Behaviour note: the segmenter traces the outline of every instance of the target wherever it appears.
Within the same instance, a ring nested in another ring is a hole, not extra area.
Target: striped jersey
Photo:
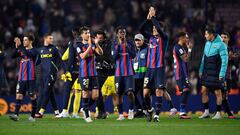
[[[163,38],[159,37],[158,39],[152,36],[149,41],[148,52],[147,64],[147,68],[159,68],[164,66],[165,64],[164,65],[165,59],[164,61],[165,57],[165,53],[168,45],[168,40],[163,40]]]
[[[187,53],[187,48],[182,46],[178,44],[177,43],[174,47],[173,51],[174,65],[174,71],[175,79],[178,80],[182,79],[182,78],[186,79],[184,78],[188,78],[189,73],[188,72],[188,66],[187,62],[184,62],[181,57],[183,55],[186,53]]]
[[[76,49],[79,57],[79,77],[86,77],[97,76],[97,73],[95,63],[95,46],[96,45],[92,44],[92,48],[90,50],[88,54],[88,57],[84,59],[81,59],[80,54],[85,52],[87,49],[89,45],[88,44],[84,44],[80,42],[77,45]]]
[[[115,62],[116,69],[115,70],[115,76],[130,76],[134,75],[133,67],[133,63],[132,60],[136,55],[136,51],[134,46],[131,42],[127,42],[124,44],[114,43],[112,51],[112,55],[113,55]]]
[[[15,55],[20,57],[19,71],[18,76],[18,81],[24,81],[31,80],[35,80],[35,61],[38,54],[37,50],[34,48],[27,50],[25,48],[21,48],[16,50],[17,51]]]

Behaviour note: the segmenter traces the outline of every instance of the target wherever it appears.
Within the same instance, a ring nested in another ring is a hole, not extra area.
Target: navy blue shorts
[[[134,92],[135,88],[135,81],[134,76],[118,76],[120,77],[115,77],[115,86],[117,94],[121,95],[125,94],[129,91],[130,91]]]
[[[148,68],[144,79],[144,88],[152,89],[156,90],[154,89],[161,89],[165,90],[165,68],[163,67],[159,68],[153,69]]]
[[[176,80],[177,85],[180,91],[181,91],[186,88],[189,88],[190,90],[191,85],[188,79],[189,78],[181,78],[180,80]]]
[[[79,82],[81,86],[81,89],[85,91],[89,90],[90,91],[93,89],[99,89],[99,86],[97,77],[93,76],[91,77],[79,77]]]
[[[26,81],[19,81],[16,87],[16,93],[19,94],[24,94],[22,95],[28,94],[29,96],[33,96],[36,92],[36,84],[35,80],[28,80]]]

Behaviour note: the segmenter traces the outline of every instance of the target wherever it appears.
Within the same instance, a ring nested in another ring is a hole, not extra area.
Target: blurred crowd
[[[14,49],[13,37],[17,36],[21,37],[26,32],[34,32],[37,38],[33,45],[36,47],[40,47],[42,43],[42,36],[48,32],[52,32],[54,39],[54,43],[63,53],[67,46],[67,42],[71,39],[71,29],[75,26],[81,26],[85,25],[90,27],[92,31],[103,29],[106,33],[108,38],[115,38],[114,29],[119,25],[126,26],[128,38],[132,39],[134,34],[138,33],[139,26],[147,16],[149,5],[155,5],[158,10],[158,14],[157,18],[165,24],[165,30],[170,37],[169,48],[166,59],[167,63],[167,85],[171,93],[175,93],[175,88],[173,74],[173,66],[172,49],[174,41],[174,36],[180,31],[185,31],[189,33],[191,41],[194,45],[192,56],[193,60],[190,62],[191,76],[191,81],[193,88],[193,93],[196,94],[199,92],[198,83],[198,69],[205,41],[204,36],[204,29],[206,24],[210,24],[215,25],[218,32],[226,31],[230,32],[231,38],[230,46],[240,45],[240,22],[236,22],[236,26],[229,26],[223,21],[222,17],[216,14],[216,8],[218,4],[240,4],[240,2],[236,0],[207,0],[205,1],[195,0],[122,0],[50,0],[0,0],[0,13],[1,17],[0,26],[0,50],[3,50],[4,54],[4,61],[1,60],[0,66],[4,67],[5,73],[7,80],[6,88],[1,87],[0,95],[7,95],[14,94],[17,81],[17,61],[11,59],[10,55]],[[63,85],[62,81],[58,81],[55,88],[58,93],[62,93],[61,85]]]

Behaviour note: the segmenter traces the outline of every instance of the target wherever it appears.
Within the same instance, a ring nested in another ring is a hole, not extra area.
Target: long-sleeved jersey
[[[62,60],[65,61],[66,61],[66,65],[65,68],[66,72],[72,72],[70,73],[74,72],[77,73],[79,70],[79,64],[80,66],[78,54],[76,49],[78,44],[81,42],[80,40],[76,39],[75,40],[69,41],[67,50],[65,52],[62,57]]]
[[[136,51],[134,46],[131,42],[127,41],[126,44],[120,44],[117,42],[114,43],[112,50],[112,54],[115,61],[115,65],[116,67],[115,72],[115,76],[129,76],[134,75],[133,67],[133,63],[132,60],[136,55]]]
[[[51,75],[54,76],[56,76],[57,73],[59,68],[63,65],[61,58],[61,56],[57,48],[53,45],[47,45],[49,46],[44,46],[40,49],[41,65],[41,74],[43,77],[47,77]]]
[[[19,70],[18,77],[18,81],[22,81],[35,80],[35,66],[36,62],[35,64],[38,55],[38,51],[34,48],[32,48],[28,50],[25,48],[21,46],[20,47],[16,49],[12,57],[14,58],[19,57],[20,57],[19,64]]]
[[[145,39],[149,39],[148,52],[147,64],[147,68],[157,68],[164,67],[165,63],[165,52],[167,51],[168,43],[168,36],[161,30],[160,25],[156,18],[154,17],[151,18],[152,25],[147,25],[149,24],[148,20],[145,20],[141,26],[140,25],[140,30],[142,34],[147,38]],[[146,30],[148,30],[152,28],[152,26],[155,26],[160,36],[157,38],[151,34],[151,33]],[[147,26],[150,26],[150,28],[147,28]]]

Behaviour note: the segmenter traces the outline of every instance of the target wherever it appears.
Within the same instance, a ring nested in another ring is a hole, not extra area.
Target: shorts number
[[[88,87],[89,83],[89,79],[83,79],[83,85],[86,87]]]
[[[149,78],[145,77],[147,78],[144,78],[144,87],[146,87],[149,82]]]
[[[115,83],[116,90],[118,90],[119,84],[117,83]]]

